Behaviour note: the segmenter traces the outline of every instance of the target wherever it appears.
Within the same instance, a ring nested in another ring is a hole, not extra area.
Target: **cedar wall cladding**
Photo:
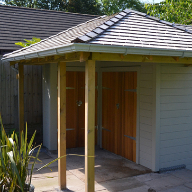
[[[153,94],[153,66],[154,65],[150,64],[149,65],[145,64],[146,65],[141,65],[140,80],[140,91],[139,89],[140,97],[140,135],[140,143],[139,162],[140,164],[149,168],[152,169],[152,108],[153,110],[152,106],[153,98],[152,100]]]
[[[164,168],[184,164],[186,165],[188,169],[192,169],[192,67],[187,67],[183,65],[161,65],[161,72],[160,95],[160,168]]]

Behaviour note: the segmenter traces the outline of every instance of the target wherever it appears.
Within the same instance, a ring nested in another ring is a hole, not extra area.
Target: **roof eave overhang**
[[[186,57],[192,57],[192,51],[190,50],[185,50],[165,49],[155,48],[135,47],[122,46],[106,45],[96,44],[76,43],[72,43],[64,46],[57,47],[53,47],[52,49],[43,50],[31,53],[23,54],[17,56],[11,57],[5,57],[1,59],[4,61],[9,61],[7,62],[14,61],[19,61],[24,59],[28,60],[29,59],[36,58],[40,58],[48,56],[57,55],[61,55],[66,53],[79,52],[91,52],[110,53],[114,53],[128,55],[126,54],[145,55],[165,56]]]

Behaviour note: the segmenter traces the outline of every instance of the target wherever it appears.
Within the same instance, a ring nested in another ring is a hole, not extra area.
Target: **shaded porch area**
[[[151,170],[147,168],[137,164],[122,157],[102,149],[96,148],[95,151],[95,191],[121,191],[134,188],[134,187],[142,185],[139,182],[130,178],[133,176],[139,175],[151,172]],[[85,190],[85,176],[84,153],[84,148],[74,148],[67,150],[67,187],[69,191],[73,191],[84,192]],[[58,163],[56,162],[50,165],[50,170],[49,168],[45,168],[34,174],[32,182],[35,187],[35,191],[58,191]],[[43,149],[39,157],[42,161],[42,163],[36,165],[36,169],[49,162],[56,158],[57,158],[57,151],[52,151],[50,152]]]

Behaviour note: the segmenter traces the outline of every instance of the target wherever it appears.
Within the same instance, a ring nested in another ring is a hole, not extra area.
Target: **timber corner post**
[[[23,64],[19,64],[18,69],[19,69],[19,73],[18,77],[19,81],[18,85],[19,93],[18,99],[19,98],[18,102],[19,106],[19,131],[20,137],[21,139],[21,134],[23,130],[24,132],[24,66]]]
[[[58,160],[58,178],[60,191],[66,189],[66,63],[61,61],[62,62],[58,62],[58,158],[61,157],[63,157],[62,158]]]
[[[94,168],[95,164],[95,61],[93,60],[87,60],[85,66],[85,192],[94,192],[95,190],[94,191],[95,185],[94,187],[95,179],[95,172]]]

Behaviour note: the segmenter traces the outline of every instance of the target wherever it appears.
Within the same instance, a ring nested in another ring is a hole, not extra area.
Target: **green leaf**
[[[21,190],[23,192],[24,191],[24,187],[23,189],[24,185],[23,187],[20,176],[16,166],[15,162],[13,158],[13,152],[11,151],[7,153],[11,161],[11,165],[14,172],[17,176]]]

